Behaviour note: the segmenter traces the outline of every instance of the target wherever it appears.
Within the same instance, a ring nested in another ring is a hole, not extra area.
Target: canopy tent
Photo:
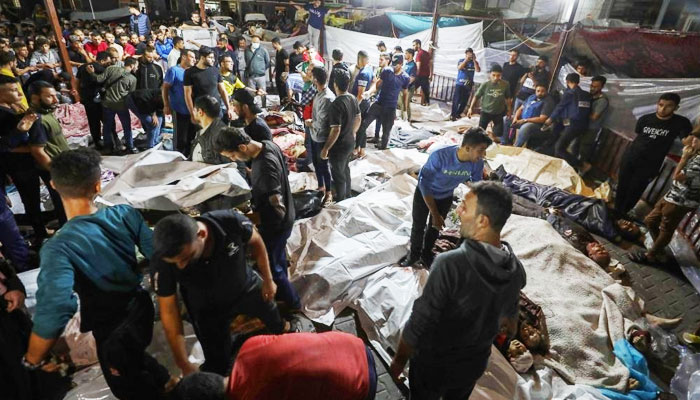
[[[432,27],[433,17],[424,16],[414,16],[398,13],[387,13],[387,15],[394,27],[400,31],[402,36],[409,35],[433,28]],[[441,17],[438,22],[438,27],[450,27],[467,25],[468,23],[465,18]]]
[[[92,11],[75,11],[71,12],[70,17],[71,20],[91,20],[95,19],[98,20],[109,21],[123,18],[129,16],[129,7],[124,7],[105,11],[100,11],[96,12]],[[89,3],[92,5],[92,2]]]

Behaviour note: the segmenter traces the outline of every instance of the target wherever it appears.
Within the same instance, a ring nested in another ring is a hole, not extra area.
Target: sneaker
[[[379,142],[378,138],[369,137],[371,138],[367,138],[367,143],[377,143]]]
[[[139,152],[139,151],[135,146],[134,148],[126,149],[125,152],[127,154],[138,154]]]
[[[330,192],[326,192],[322,202],[322,206],[325,207],[331,205],[333,202],[333,197],[332,192],[328,191]]]
[[[420,259],[411,257],[410,254],[406,255],[400,259],[399,264],[402,267],[413,267],[416,263],[420,261]]]

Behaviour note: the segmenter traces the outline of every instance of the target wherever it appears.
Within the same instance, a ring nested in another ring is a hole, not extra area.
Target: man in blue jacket
[[[576,155],[569,153],[567,149],[573,140],[581,136],[587,131],[591,107],[591,97],[590,93],[583,90],[579,87],[580,78],[577,73],[571,73],[566,76],[566,81],[567,89],[565,90],[561,100],[545,123],[545,127],[552,125],[553,121],[560,120],[564,128],[555,145],[555,156],[564,159],[570,165],[575,168],[581,167],[581,163]]]
[[[454,189],[460,184],[468,181],[475,182],[482,180],[484,163],[483,159],[487,147],[491,145],[492,141],[481,128],[473,128],[464,133],[461,146],[451,146],[433,152],[424,166],[421,168],[413,201],[412,217],[413,221],[410,243],[410,253],[401,259],[400,264],[405,267],[412,266],[422,260],[426,268],[430,268],[432,260],[432,249],[440,230],[444,225],[444,220],[452,204]],[[428,217],[430,217],[430,224],[426,227]]]
[[[139,36],[149,37],[151,30],[151,25],[149,17],[145,14],[141,13],[136,3],[129,4],[130,20],[130,31],[137,34]]]

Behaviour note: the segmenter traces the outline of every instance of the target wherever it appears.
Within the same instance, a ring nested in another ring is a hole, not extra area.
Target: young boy
[[[663,257],[665,248],[671,240],[675,230],[685,215],[689,212],[697,209],[700,205],[700,131],[695,131],[691,137],[690,143],[683,148],[682,156],[675,170],[671,187],[665,196],[657,202],[654,208],[644,220],[644,224],[648,227],[654,240],[652,247],[646,252],[642,250],[630,254],[630,259],[635,262],[647,264],[658,264]]]

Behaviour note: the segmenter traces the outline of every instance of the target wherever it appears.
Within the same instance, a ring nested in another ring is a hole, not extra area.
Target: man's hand
[[[163,111],[164,115],[171,115],[172,113],[171,108],[168,106],[164,106]]]
[[[227,110],[227,115],[229,119],[230,120],[234,120],[236,116],[236,115],[232,107],[229,107]]]
[[[192,124],[194,125],[198,125],[198,121],[194,118],[195,117],[191,115],[191,118],[190,119]]]
[[[25,115],[20,121],[17,126],[17,129],[21,132],[27,132],[33,126],[34,122],[38,119],[38,115],[35,113],[31,112],[26,114]]]
[[[151,116],[152,121],[151,122],[152,127],[155,128],[157,127],[159,122],[157,114],[154,112]]]
[[[271,302],[274,301],[276,292],[277,290],[277,286],[273,280],[266,280],[268,281],[263,281],[262,286],[262,294],[263,300],[267,302]]]
[[[470,118],[468,119],[472,118],[472,110],[471,106],[468,110],[467,114],[467,118]]]
[[[7,309],[8,313],[13,311],[23,306],[24,305],[25,295],[21,291],[17,290],[12,290],[5,293],[4,298],[8,302]]]
[[[91,74],[94,74],[95,72],[94,66],[90,64],[89,63],[86,67],[86,71]]]
[[[395,382],[399,383],[402,381],[401,377],[400,377],[403,372],[405,365],[400,363],[395,359],[391,363],[389,371],[390,375]]]
[[[312,126],[313,120],[311,119],[306,119],[305,122],[304,121],[306,127],[310,127]]]
[[[682,158],[686,159],[686,160],[693,156],[693,155],[697,153],[697,152],[692,146],[688,145],[686,147],[685,145],[682,151]]]
[[[188,361],[180,367],[183,377],[199,371],[199,369],[198,365],[191,363]]]
[[[439,214],[436,215],[431,213],[431,219],[432,225],[436,230],[440,231],[444,226],[444,218]]]
[[[548,118],[544,123],[545,126],[549,126],[552,125],[553,122],[551,118]]]
[[[686,177],[685,173],[681,171],[680,173],[675,176],[675,181],[682,183],[683,183],[686,181]]]
[[[328,159],[328,154],[329,150],[328,149],[324,147],[321,151],[320,155],[321,159],[326,160]]]

